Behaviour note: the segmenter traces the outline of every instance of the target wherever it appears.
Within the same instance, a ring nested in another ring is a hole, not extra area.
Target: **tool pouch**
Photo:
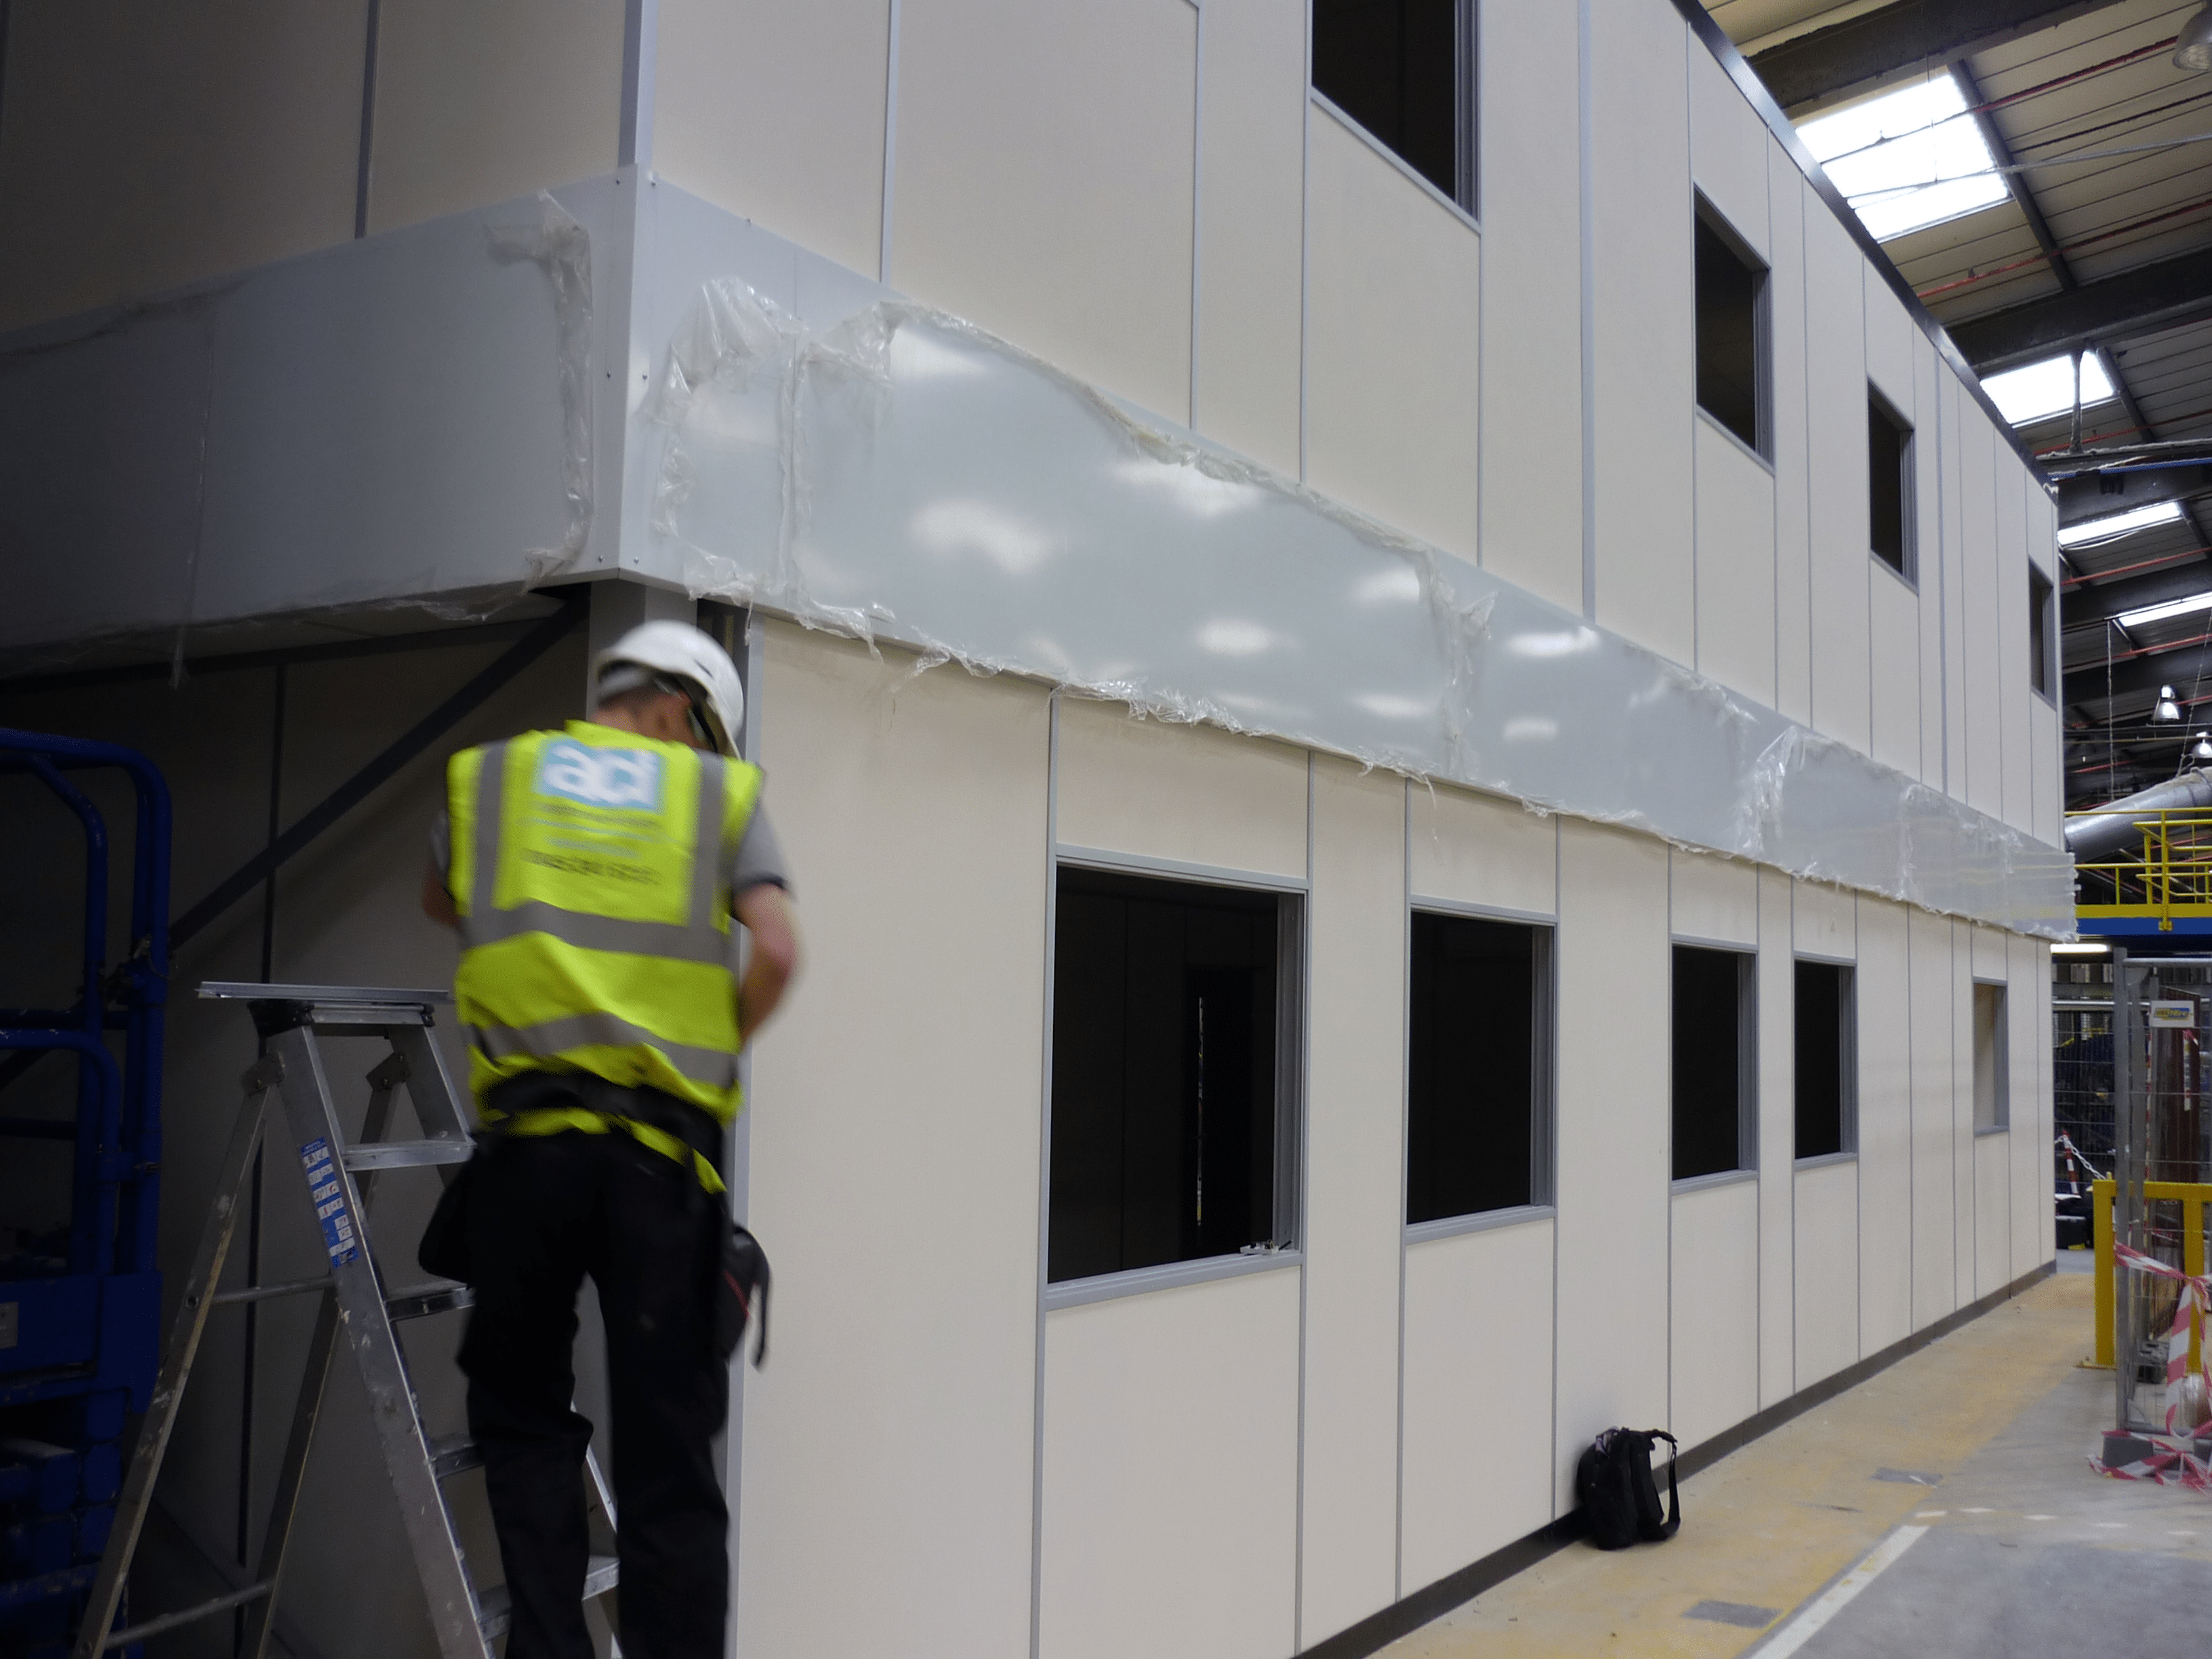
[[[467,1203],[471,1178],[483,1152],[480,1146],[465,1163],[460,1164],[445,1188],[425,1228],[416,1252],[419,1267],[434,1277],[471,1284],[472,1266],[467,1240]]]
[[[726,1212],[717,1218],[720,1238],[710,1315],[712,1335],[716,1353],[726,1362],[740,1349],[748,1322],[757,1314],[757,1333],[752,1362],[757,1370],[764,1363],[768,1336],[769,1299],[772,1278],[768,1259],[757,1239],[744,1226],[726,1218]]]

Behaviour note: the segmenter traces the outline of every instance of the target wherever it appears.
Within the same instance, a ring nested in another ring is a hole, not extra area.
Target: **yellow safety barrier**
[[[2174,917],[2212,918],[2212,808],[2181,808],[2146,811],[2135,823],[2143,837],[2142,857],[2076,863],[2077,874],[2108,877],[2112,884],[2112,903],[2086,902],[2076,905],[2081,918],[2155,918],[2161,932],[2171,932]],[[2068,813],[2069,819],[2100,816],[2094,811]]]
[[[2108,1176],[2092,1182],[2092,1206],[2095,1279],[2095,1364],[2108,1368],[2115,1363],[2115,1297],[2113,1213],[2115,1182]],[[2183,1272],[2193,1277],[2205,1274],[2204,1206],[2212,1200],[2212,1183],[2148,1182],[2142,1189],[2145,1202],[2175,1201],[2181,1205],[2183,1215]],[[2202,1337],[2201,1328],[2192,1328],[2188,1368],[2197,1370]]]

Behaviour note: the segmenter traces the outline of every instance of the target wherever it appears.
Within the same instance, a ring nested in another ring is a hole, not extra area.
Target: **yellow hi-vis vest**
[[[530,1072],[585,1072],[625,1087],[648,1086],[696,1105],[726,1124],[739,1109],[738,1025],[726,868],[759,798],[763,774],[744,762],[576,720],[561,732],[538,731],[456,754],[448,764],[449,878],[464,946],[454,983],[459,1019],[471,1035],[471,1087],[480,1106],[495,1085]],[[511,1133],[552,1133],[568,1127],[604,1133],[612,1123],[599,1113],[532,1112],[509,1124]],[[623,1120],[619,1126],[680,1161],[684,1151],[673,1137]]]

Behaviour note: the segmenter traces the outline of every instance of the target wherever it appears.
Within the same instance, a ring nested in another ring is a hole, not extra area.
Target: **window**
[[[1964,92],[1950,76],[1940,73],[1802,125],[1798,134],[1835,186],[1847,197],[1869,234],[1882,240],[2005,202],[2009,192],[1980,129],[1968,112]]]
[[[1237,1253],[1247,1246],[1290,1243],[1292,1127],[1285,1042],[1297,1023],[1284,965],[1297,963],[1297,901],[1289,896],[1065,867],[1059,872],[1054,992],[1048,1278],[1054,1282]]]
[[[1419,1223],[1549,1201],[1550,1056],[1550,931],[1528,925],[1418,912],[1412,916],[1406,1216],[1408,1223]]]
[[[1917,577],[1913,559],[1914,499],[1912,427],[1876,392],[1869,388],[1869,447],[1870,536],[1872,553],[1910,581]]]
[[[1753,956],[1732,951],[1677,945],[1673,952],[1672,1046],[1673,1177],[1679,1180],[1753,1167],[1753,1104],[1754,1098],[1753,992]]]
[[[2055,587],[2050,577],[2031,562],[2028,568],[2030,679],[2033,689],[2046,696],[2055,696],[2057,673],[2052,645],[2057,635]]]
[[[1856,1105],[1854,974],[1850,967],[1801,960],[1795,964],[1795,1156],[1801,1159],[1856,1151]]]
[[[1765,268],[1700,199],[1695,220],[1696,399],[1704,410],[1760,455],[1767,453],[1765,375]]]
[[[2117,395],[2100,354],[2091,350],[2076,357],[2069,353],[1985,377],[1981,385],[2008,422],[2019,427],[2062,413],[2070,413],[2075,401],[2075,377],[2078,361],[2081,402],[2084,409],[2116,399]]]
[[[1315,88],[1449,198],[1471,215],[1476,210],[1474,0],[1312,0],[1313,82]]]
[[[2007,1128],[2009,1119],[2006,986],[1977,982],[1973,987],[1973,1054],[1974,1123],[1977,1133]]]

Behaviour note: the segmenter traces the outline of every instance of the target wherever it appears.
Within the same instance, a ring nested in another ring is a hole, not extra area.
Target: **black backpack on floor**
[[[1680,1522],[1674,1453],[1677,1442],[1663,1431],[1642,1431],[1614,1427],[1603,1431],[1581,1455],[1576,1478],[1577,1498],[1587,1535],[1596,1548],[1618,1550],[1639,1540],[1662,1541],[1675,1534]],[[1656,1442],[1664,1440],[1669,1445],[1668,1511],[1663,1517],[1650,1462]]]

